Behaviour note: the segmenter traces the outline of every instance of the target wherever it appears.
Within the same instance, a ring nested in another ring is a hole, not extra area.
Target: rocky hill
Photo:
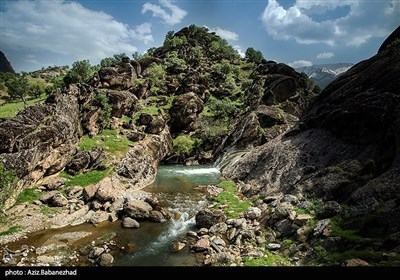
[[[335,252],[360,246],[360,250],[369,250],[374,240],[380,240],[380,246],[376,246],[374,250],[392,250],[399,245],[397,237],[400,223],[398,183],[400,179],[399,153],[400,149],[399,142],[400,137],[399,98],[400,74],[399,37],[391,36],[391,41],[374,56],[355,65],[329,85],[302,114],[298,123],[293,129],[254,149],[240,159],[225,168],[224,173],[227,177],[242,181],[251,186],[248,194],[267,197],[291,194],[300,199],[320,198],[327,213],[320,216],[320,225],[327,229],[321,243],[315,242],[314,246],[320,244],[327,250]],[[363,258],[375,259],[370,253],[365,253]],[[358,240],[349,238],[348,232],[360,238]],[[304,229],[293,229],[299,235]],[[289,219],[286,223],[289,229],[291,223]],[[354,256],[359,253],[353,251],[350,255]],[[270,226],[279,227],[280,223]]]
[[[15,73],[14,69],[12,68],[11,64],[6,57],[4,53],[0,51],[0,73],[4,72]]]
[[[97,224],[108,219],[114,221],[126,217],[159,221],[171,219],[172,214],[153,199],[134,192],[153,182],[159,163],[209,164],[233,151],[241,150],[239,156],[223,164],[224,177],[237,181],[228,184],[234,195],[247,198],[253,205],[238,219],[225,219],[222,205],[220,210],[201,210],[196,217],[200,232],[210,232],[210,239],[200,237],[196,244],[210,254],[207,263],[229,263],[232,255],[240,260],[251,257],[255,243],[260,246],[255,256],[267,248],[286,257],[301,258],[300,264],[327,263],[327,251],[344,252],[353,257],[360,253],[347,250],[360,249],[394,253],[399,243],[399,197],[398,193],[399,171],[399,39],[394,35],[375,56],[354,66],[326,87],[322,94],[307,76],[284,64],[263,60],[257,64],[242,58],[227,42],[205,28],[192,25],[177,32],[168,33],[162,47],[150,50],[140,59],[134,61],[125,56],[120,62],[100,69],[84,83],[71,84],[50,94],[44,103],[28,107],[13,118],[0,121],[0,162],[7,172],[14,173],[18,181],[3,188],[0,193],[2,208],[10,208],[18,194],[33,186],[39,186],[40,200],[12,207],[9,213],[22,213],[29,230],[79,224],[86,221]],[[26,212],[40,209],[42,203],[61,210],[51,221],[45,215],[27,216]],[[215,240],[225,246],[223,252],[209,246]],[[79,180],[84,187],[67,185],[72,180]],[[225,234],[221,240],[211,236],[217,233]],[[138,226],[129,220],[134,228]]]
[[[211,163],[224,151],[234,146],[251,147],[264,143],[292,125],[314,96],[312,84],[305,76],[297,73],[287,65],[265,61],[258,65],[241,58],[227,42],[204,28],[192,25],[167,36],[163,46],[149,51],[147,55],[137,61],[125,57],[121,63],[102,68],[89,79],[86,84],[71,84],[66,89],[53,92],[43,104],[32,106],[19,113],[17,117],[0,122],[0,159],[7,170],[13,170],[19,179],[18,186],[7,195],[9,206],[22,190],[35,184],[39,184],[49,176],[56,174],[63,170],[69,175],[85,174],[93,170],[112,170],[113,181],[123,181],[128,188],[134,189],[144,186],[153,180],[159,162],[192,164],[201,163]],[[115,149],[108,141],[123,141],[125,146]],[[86,145],[91,139],[100,139],[94,144]]]
[[[355,64],[349,63],[338,63],[334,64],[323,64],[319,65],[307,66],[294,69],[301,73],[305,73],[312,80],[316,82],[319,87],[324,88],[330,83],[353,66]]]

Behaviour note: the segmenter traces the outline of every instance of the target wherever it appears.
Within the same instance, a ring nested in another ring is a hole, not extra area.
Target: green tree
[[[157,48],[153,47],[150,48],[146,51],[145,56],[154,56],[154,53]]]
[[[82,83],[88,80],[88,79],[92,73],[91,66],[89,62],[89,60],[80,60],[82,61],[77,61],[73,63],[71,70],[68,72],[64,78],[64,83],[67,85],[74,83]]]
[[[250,62],[254,62],[252,63],[259,64],[264,58],[262,52],[251,47],[250,47],[246,50],[245,54],[245,58]]]
[[[111,113],[112,109],[108,102],[108,96],[104,93],[99,93],[96,97],[96,101],[101,108],[102,109],[100,115],[100,123],[101,129],[102,129],[106,128],[109,124],[111,119]]]
[[[100,61],[100,65],[102,68],[111,66],[111,65],[115,64],[115,59],[112,57],[109,57],[105,58]]]
[[[150,91],[155,92],[159,90],[165,86],[166,82],[165,78],[166,74],[166,72],[163,66],[163,65],[152,63],[149,68],[149,72],[147,77],[149,82],[150,87]]]
[[[136,53],[135,51],[132,55],[132,58],[137,61],[141,59],[143,56],[143,55],[136,51]]]
[[[21,99],[24,103],[25,108],[27,104],[26,97],[28,96],[30,87],[28,81],[25,77],[15,77],[17,78],[10,79],[5,82],[6,86],[8,90],[8,94],[12,100]]]
[[[44,87],[42,87],[38,84],[37,83],[30,86],[30,93],[36,98],[38,98],[45,92]]]
[[[168,31],[165,37],[163,44],[163,46],[168,47],[170,46],[170,43],[174,36],[174,31]]]
[[[0,208],[1,210],[4,206],[5,201],[9,198],[12,192],[12,191],[17,179],[13,170],[6,170],[3,165],[3,164],[0,163]]]
[[[187,68],[186,61],[180,58],[179,58],[178,54],[176,51],[172,51],[172,52],[167,53],[165,64],[166,67],[168,71],[169,71],[176,74],[182,72],[184,72]]]

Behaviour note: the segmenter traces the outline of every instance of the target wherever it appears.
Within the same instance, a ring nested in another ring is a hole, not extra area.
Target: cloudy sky
[[[136,51],[143,53],[149,48],[162,45],[166,32],[170,30],[177,31],[191,24],[207,27],[225,39],[242,54],[249,46],[262,51],[266,59],[286,63],[294,67],[319,64],[342,62],[357,62],[374,55],[385,37],[400,25],[400,0],[340,0],[336,1],[300,0],[252,0],[218,1],[196,0],[176,1],[168,0],[150,1],[128,0],[35,0],[1,0],[0,13],[0,50],[4,52],[16,71],[32,71],[48,65],[71,65],[75,60],[89,59],[92,64],[97,64],[102,58],[123,52],[130,54]]]

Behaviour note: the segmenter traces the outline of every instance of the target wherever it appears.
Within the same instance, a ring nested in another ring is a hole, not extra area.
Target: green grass
[[[1,232],[0,231],[0,236],[3,236],[11,234],[18,232],[22,230],[22,227],[20,226],[14,226],[10,227],[8,230]]]
[[[136,122],[139,118],[139,117],[142,113],[146,113],[152,115],[158,115],[159,113],[159,108],[155,105],[150,105],[148,106],[147,106],[142,109],[134,114],[133,119]]]
[[[0,118],[11,118],[15,117],[18,112],[24,109],[24,105],[23,101],[19,101],[17,102],[13,102],[7,103],[1,106],[0,107]],[[41,97],[41,98],[32,99],[27,101],[28,105],[29,106],[38,103],[43,102],[46,98]]]
[[[120,119],[120,121],[124,122],[128,122],[132,120],[133,119],[129,116],[123,115]]]
[[[276,254],[270,253],[272,252],[267,251],[265,255],[263,257],[257,258],[253,258],[245,257],[244,260],[244,266],[286,266],[290,265],[290,263],[287,258],[284,257]]]
[[[284,239],[282,242],[283,245],[289,246],[294,243],[294,241],[290,239]]]
[[[243,212],[247,211],[249,206],[251,206],[251,202],[247,200],[240,200],[236,193],[237,193],[236,184],[232,181],[223,181],[218,184],[218,186],[223,188],[224,190],[216,197],[213,199],[217,202],[215,207],[217,208],[222,205],[227,205],[223,209],[228,218],[238,218]]]
[[[31,189],[26,189],[19,194],[17,198],[17,202],[20,203],[28,202],[30,203],[34,201],[39,199],[41,197],[42,193],[36,191],[36,188],[29,188]]]
[[[59,176],[68,180],[65,184],[66,187],[75,186],[80,186],[84,187],[90,185],[95,184],[99,182],[104,178],[111,172],[112,168],[107,168],[109,169],[101,170],[95,170],[84,173],[74,176],[70,175],[65,172],[61,172]]]
[[[356,230],[348,230],[342,229],[339,225],[338,218],[333,218],[331,224],[332,236],[339,237],[345,242],[360,244],[365,242],[365,238],[361,237]]]
[[[121,152],[127,152],[129,149],[129,145],[133,143],[133,142],[129,140],[126,136],[122,135],[118,135],[118,132],[114,130],[103,130],[101,133],[91,138],[87,135],[84,135],[81,139],[78,146],[80,150],[84,150],[88,151],[97,146],[101,146],[107,151],[112,154],[117,154]]]

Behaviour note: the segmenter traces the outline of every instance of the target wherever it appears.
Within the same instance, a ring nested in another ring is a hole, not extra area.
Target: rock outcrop
[[[90,88],[80,85],[72,85],[63,92],[56,92],[48,97],[45,104],[40,104],[26,108],[26,109],[18,114],[17,117],[0,122],[0,160],[7,169],[13,169],[20,180],[18,186],[15,190],[16,195],[25,187],[36,182],[44,176],[51,175],[63,169],[75,153],[77,143],[82,134],[79,121],[80,108],[90,96]]]
[[[400,81],[400,57],[393,55],[394,49],[387,47],[373,57],[357,64],[329,85],[316,99],[309,109],[304,112],[297,127],[248,153],[237,162],[227,167],[223,172],[226,176],[252,184],[261,196],[277,193],[305,193],[350,205],[343,213],[348,217],[364,217],[369,214],[374,215],[375,227],[386,233],[399,231],[400,215],[396,214],[400,210],[397,201],[399,197],[398,186],[400,170],[400,133],[400,97],[399,93]],[[273,95],[269,95],[268,100],[276,99]]]
[[[0,52],[0,71],[1,73],[6,72],[11,73],[15,73],[14,69],[12,68],[11,64],[8,60],[5,55],[1,50]]]
[[[169,112],[171,116],[171,131],[179,131],[183,130],[190,131],[194,130],[193,126],[199,114],[203,111],[204,105],[203,101],[193,92],[189,92],[176,97]]]
[[[125,180],[128,180],[131,187],[140,188],[149,184],[154,180],[158,164],[168,153],[172,147],[172,139],[167,125],[158,135],[154,134],[151,135],[134,145],[115,168],[118,175],[124,177]]]
[[[132,66],[128,57],[124,57],[121,63],[108,67],[102,68],[89,80],[89,84],[95,87],[108,88],[116,90],[126,90],[132,87],[134,82],[137,78],[137,74],[136,69]]]

